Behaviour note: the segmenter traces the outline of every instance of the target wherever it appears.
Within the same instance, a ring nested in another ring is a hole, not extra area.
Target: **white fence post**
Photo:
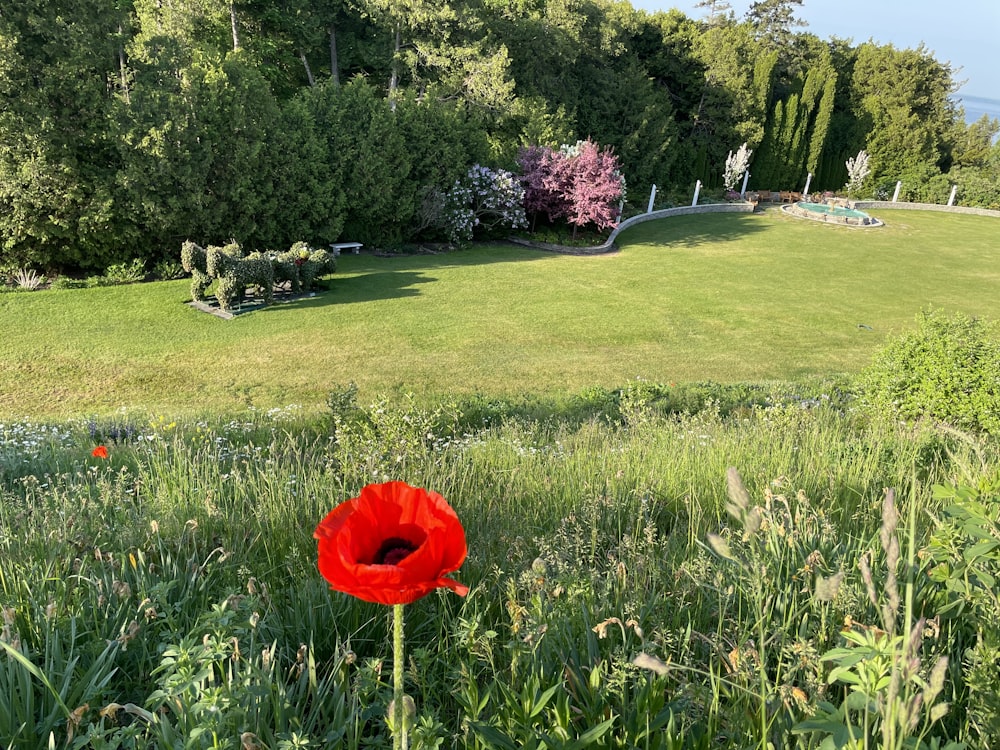
[[[892,198],[892,202],[897,202],[901,188],[902,183],[901,181],[897,181],[894,193]]]
[[[949,199],[947,205],[949,206],[953,206],[958,186],[957,184],[953,185]]]
[[[700,190],[702,186],[702,183],[699,179],[696,183],[694,195],[691,205],[693,207],[697,205]]]
[[[742,185],[741,194],[740,192],[741,197],[745,197],[749,177],[751,176],[748,171],[744,173],[744,177]]]
[[[654,183],[651,188],[647,209],[647,213],[651,213],[653,210],[654,202],[657,191],[657,187]]]
[[[807,176],[807,181],[806,179],[805,187],[803,192],[803,196],[807,198],[809,194],[809,190],[813,174],[810,171]]]

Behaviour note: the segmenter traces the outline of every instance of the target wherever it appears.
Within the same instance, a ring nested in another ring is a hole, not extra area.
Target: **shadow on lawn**
[[[324,281],[328,288],[319,292],[313,297],[301,297],[275,305],[258,309],[259,314],[291,309],[302,309],[361,302],[419,296],[420,292],[416,285],[433,282],[438,279],[415,271],[379,271],[368,273],[363,273],[346,278],[338,278],[336,275]]]
[[[406,252],[362,255],[359,260],[366,267],[377,268],[390,263],[392,267],[419,270],[453,266],[472,266],[533,261],[552,257],[559,254],[503,240],[474,242],[470,246],[435,252]],[[353,256],[342,256],[349,264]]]

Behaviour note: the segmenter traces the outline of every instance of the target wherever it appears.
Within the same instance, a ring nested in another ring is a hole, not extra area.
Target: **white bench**
[[[349,250],[358,255],[360,248],[363,248],[363,243],[355,242],[345,242],[343,243],[331,243],[330,246],[334,251],[334,255],[339,255],[341,252]]]

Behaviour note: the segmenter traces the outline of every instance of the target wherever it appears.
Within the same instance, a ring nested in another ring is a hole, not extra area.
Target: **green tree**
[[[817,111],[809,146],[806,164],[806,169],[815,176],[818,172],[823,155],[827,148],[827,141],[830,130],[830,126],[836,95],[837,73],[831,66],[827,74],[823,87]]]
[[[956,121],[955,132],[952,138],[953,143],[952,154],[952,165],[960,167],[983,167],[988,163],[994,150],[993,145],[1000,130],[1000,120],[984,114],[981,118],[967,125],[963,120]]]
[[[189,62],[195,54],[207,54],[220,56],[235,48],[233,24],[235,10],[227,0],[172,0],[166,3],[159,0],[134,0],[134,10],[137,32],[131,55],[145,62],[170,56],[182,64]],[[147,51],[149,56],[143,55],[143,51]]]
[[[690,118],[689,137],[699,166],[696,174],[707,186],[720,185],[722,169],[730,144],[745,142],[753,149],[763,142],[772,93],[773,75],[778,56],[776,51],[766,51],[754,37],[751,29],[746,23],[732,26],[719,26],[707,29],[696,41],[694,55],[703,67],[704,73],[701,96],[696,110]]]
[[[848,40],[834,39],[826,43],[830,56],[830,63],[836,75],[832,103],[826,102],[829,109],[829,123],[824,144],[814,171],[813,189],[839,190],[848,179],[845,163],[847,159],[866,147],[868,133],[871,127],[870,118],[860,117],[855,105],[855,97],[853,89],[854,69],[858,51]]]
[[[703,10],[705,14],[705,21],[709,26],[713,26],[727,23],[731,23],[735,20],[731,4],[725,0],[699,0],[694,7]]]
[[[585,106],[581,106],[578,117],[578,132],[612,149],[619,160],[630,184],[646,195],[652,183],[667,184],[677,156],[678,131],[669,95],[651,80],[643,67],[632,55],[612,66],[594,67],[586,78],[587,83],[583,88]]]
[[[252,247],[276,236],[277,230],[265,207],[273,204],[274,174],[272,165],[294,163],[295,151],[287,157],[273,156],[272,143],[280,129],[280,110],[267,82],[242,50],[220,57],[195,52],[192,63],[178,65],[174,45],[163,45],[164,56],[136,66],[131,102],[125,109],[121,145],[123,166],[119,179],[128,197],[135,226],[145,237],[153,255],[173,255],[183,239],[194,238],[201,244],[220,244],[232,239]],[[154,57],[147,48],[136,59]]]
[[[339,88],[330,82],[319,83],[301,93],[314,119],[318,132],[326,137],[325,147],[331,180],[343,193],[346,212],[343,233],[352,240],[383,247],[395,245],[402,240],[415,212],[417,187],[409,179],[412,166],[411,156],[398,119],[392,111],[388,100],[359,76]]]
[[[96,267],[120,258],[136,238],[123,231],[119,221],[123,212],[115,197],[116,148],[106,124],[112,119],[116,92],[120,92],[118,57],[120,18],[116,5],[108,0],[27,0],[5,5],[0,17],[0,177],[0,257],[4,262],[47,267]]]
[[[260,217],[256,234],[260,248],[286,249],[296,242],[305,241],[315,246],[322,247],[337,239],[341,234],[346,216],[346,195],[330,168],[325,139],[317,131],[315,120],[306,102],[300,96],[282,104],[275,130],[269,134],[264,155],[265,168],[262,189],[266,197],[260,207]]]
[[[831,65],[828,51],[821,47],[819,56],[809,62],[809,67],[792,81],[792,90],[785,100],[776,102],[772,116],[769,120],[754,174],[754,183],[766,189],[796,187],[805,182],[807,172],[815,172],[826,141],[836,88],[836,73]]]
[[[413,93],[408,93],[397,102],[396,117],[400,135],[407,145],[410,163],[409,180],[418,187],[431,186],[447,188],[473,164],[488,160],[489,148],[485,133],[474,118],[470,117],[462,104],[454,101],[441,101],[431,98],[420,99]]]
[[[795,17],[795,8],[803,6],[803,0],[755,0],[750,6],[745,17],[754,29],[757,37],[763,40],[772,48],[778,49],[789,46],[793,36],[795,27],[803,27],[807,23]]]
[[[498,113],[508,107],[513,97],[514,84],[509,75],[509,56],[504,44],[493,41],[484,33],[482,20],[477,10],[461,0],[357,0],[359,8],[391,41],[390,72],[387,95],[393,102],[401,85],[411,85],[440,98],[458,97],[472,104]]]
[[[852,81],[856,116],[869,124],[866,146],[874,167],[873,179],[878,182],[884,178],[892,180],[909,170],[922,167],[942,171],[948,168],[951,147],[950,139],[959,113],[949,96],[955,89],[950,66],[939,62],[924,48],[898,50],[891,45],[876,45],[869,42],[859,46]]]
[[[962,205],[977,206],[996,210],[1000,209],[1000,142],[996,142],[996,136],[1000,128],[1000,122],[985,115],[978,120],[966,126],[960,126],[953,153],[953,165],[947,176],[950,181],[958,186],[958,199]]]

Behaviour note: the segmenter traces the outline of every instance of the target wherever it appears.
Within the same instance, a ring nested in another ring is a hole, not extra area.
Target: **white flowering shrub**
[[[477,164],[470,168],[464,177],[456,181],[446,196],[443,217],[444,228],[451,242],[470,241],[477,226],[487,232],[499,229],[510,229],[526,227],[527,223],[524,207],[524,189],[519,180],[510,172],[500,169],[493,169]]]
[[[726,190],[731,191],[735,191],[735,187],[737,183],[743,176],[749,168],[750,160],[753,150],[748,148],[748,144],[745,141],[740,147],[735,154],[730,150],[726,162],[723,180]]]
[[[860,150],[856,157],[850,158],[846,161],[846,165],[848,173],[848,181],[846,185],[846,189],[849,194],[858,190],[862,185],[864,181],[870,173],[869,158],[866,151]]]

